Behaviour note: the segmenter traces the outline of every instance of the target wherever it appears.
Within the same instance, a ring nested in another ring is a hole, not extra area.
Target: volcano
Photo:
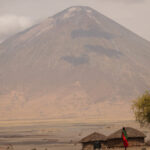
[[[150,89],[150,42],[144,39],[122,26],[93,9],[85,6],[76,6],[65,9],[64,11],[46,19],[40,23],[35,25],[30,28],[11,37],[0,44],[0,119],[63,119],[94,118],[101,119],[124,118],[128,119],[133,117],[130,108],[133,99],[134,99],[145,91]]]

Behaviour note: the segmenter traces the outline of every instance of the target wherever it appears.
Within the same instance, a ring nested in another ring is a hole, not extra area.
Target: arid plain
[[[122,121],[106,121],[90,120],[86,122],[79,121],[63,120],[50,120],[41,120],[29,121],[25,120],[27,121],[1,121],[0,128],[0,149],[10,149],[21,150],[19,149],[26,150],[44,150],[48,149],[53,150],[79,150],[81,149],[81,145],[79,142],[80,139],[84,137],[93,132],[99,132],[108,135],[119,129],[123,126],[127,126],[132,127],[138,129],[147,135],[146,141],[147,140],[148,140],[150,136],[150,132],[148,128],[143,127],[141,128],[138,123],[132,120]]]

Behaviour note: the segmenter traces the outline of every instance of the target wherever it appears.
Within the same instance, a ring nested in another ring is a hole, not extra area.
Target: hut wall
[[[133,138],[135,139],[130,139],[128,140],[129,146],[141,146],[145,145],[144,140],[144,138]]]
[[[150,150],[150,147],[142,146],[131,146],[133,147],[128,147],[127,150]],[[118,147],[116,148],[108,148],[104,150],[125,150],[125,148],[123,147]]]
[[[107,141],[107,146],[108,148],[115,147],[123,147],[123,144],[121,139],[112,139]]]
[[[94,147],[92,143],[84,143],[82,146],[82,150],[94,150]]]
[[[94,150],[94,142],[89,142],[91,143],[82,143],[82,150]],[[101,149],[107,149],[107,147],[106,142],[100,142],[101,146]]]
[[[128,140],[129,146],[141,146],[145,145],[144,142],[144,138],[129,138]],[[111,148],[112,147],[123,147],[124,146],[123,143],[122,139],[111,139],[113,140],[108,140],[107,143],[107,147]]]

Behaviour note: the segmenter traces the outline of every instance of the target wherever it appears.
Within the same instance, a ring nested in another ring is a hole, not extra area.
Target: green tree
[[[132,106],[135,117],[138,122],[142,125],[149,123],[150,123],[150,92],[146,91],[143,95],[139,97],[135,100],[134,99],[133,104]]]

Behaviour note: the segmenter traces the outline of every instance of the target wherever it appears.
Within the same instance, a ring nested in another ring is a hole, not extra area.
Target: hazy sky
[[[58,12],[61,11],[66,8],[75,5],[84,5],[89,6],[97,10],[98,11],[114,20],[123,25],[129,29],[135,32],[146,39],[150,41],[150,0],[0,0],[0,41],[2,41],[13,34],[22,30],[48,17],[53,15]]]

